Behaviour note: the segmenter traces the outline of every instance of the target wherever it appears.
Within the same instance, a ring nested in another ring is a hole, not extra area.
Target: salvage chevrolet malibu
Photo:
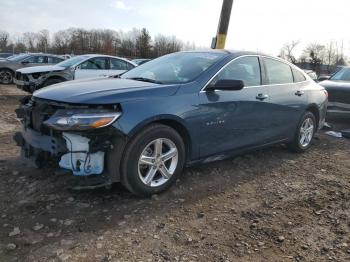
[[[16,143],[22,147],[23,155],[31,159],[39,166],[49,162],[56,162],[60,167],[70,170],[77,176],[90,177],[98,185],[107,185],[119,181],[132,192],[143,196],[161,192],[175,182],[185,166],[222,159],[244,151],[265,147],[277,143],[285,143],[295,152],[302,152],[309,148],[315,132],[323,126],[327,107],[327,92],[302,71],[288,62],[269,56],[246,52],[233,52],[222,50],[182,52],[167,55],[151,61],[133,69],[115,78],[73,81],[58,84],[36,91],[32,97],[25,98],[16,112],[22,122],[23,130],[15,135]]]

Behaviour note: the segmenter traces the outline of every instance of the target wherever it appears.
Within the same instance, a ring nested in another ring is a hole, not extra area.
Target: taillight
[[[326,95],[327,99],[328,97],[328,91],[327,90],[323,90],[325,95]]]

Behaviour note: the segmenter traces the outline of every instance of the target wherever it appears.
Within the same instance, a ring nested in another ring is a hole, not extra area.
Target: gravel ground
[[[19,151],[12,140],[13,133],[19,128],[14,112],[19,98],[24,95],[13,86],[0,86],[0,200],[0,261],[329,261],[350,261],[350,140],[333,138],[320,132],[314,140],[312,148],[306,154],[292,154],[281,145],[230,159],[187,169],[174,187],[162,194],[146,199],[134,197],[117,184],[110,190],[71,191],[69,187],[74,179],[70,174],[50,169],[37,170],[19,158]],[[341,122],[341,126],[350,128],[350,123]]]

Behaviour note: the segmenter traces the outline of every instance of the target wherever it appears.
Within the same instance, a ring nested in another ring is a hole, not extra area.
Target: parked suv
[[[16,71],[15,80],[17,87],[31,93],[38,89],[58,83],[71,80],[89,78],[103,77],[120,74],[135,67],[134,63],[122,58],[112,56],[89,54],[91,55],[86,55],[76,56],[53,66],[43,66],[24,68]]]
[[[101,181],[98,185],[106,185],[119,181],[132,192],[139,195],[149,195],[161,192],[174,183],[182,172],[184,166],[224,159],[238,153],[268,146],[278,143],[286,143],[292,151],[303,152],[309,148],[315,132],[324,125],[327,103],[327,92],[300,69],[285,61],[274,57],[247,52],[232,52],[221,50],[181,52],[163,56],[131,70],[116,78],[95,79],[83,81],[70,81],[39,90],[22,101],[22,105],[16,110],[17,116],[22,122],[23,130],[15,136],[16,143],[23,149],[23,155],[33,160],[39,166],[54,160],[62,168],[71,170],[74,175]]]
[[[25,53],[27,54],[22,54],[14,56],[4,60],[0,60],[0,84],[9,84],[13,83],[13,80],[16,70],[22,68],[26,67],[30,67],[42,65],[46,65],[55,64],[60,62],[64,60],[64,59],[58,56],[49,54],[39,53]]]

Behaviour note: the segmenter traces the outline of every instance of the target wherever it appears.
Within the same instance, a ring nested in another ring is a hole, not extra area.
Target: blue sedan
[[[285,61],[271,56],[247,52],[232,52],[224,50],[180,52],[158,58],[133,69],[117,77],[93,80],[69,81],[38,90],[32,96],[22,100],[21,106],[16,110],[17,116],[22,120],[23,130],[15,135],[15,140],[22,149],[24,156],[32,159],[39,167],[53,161],[61,167],[72,171],[73,175],[91,178],[93,186],[108,185],[115,182],[120,182],[133,193],[144,196],[161,192],[170,187],[181,173],[185,165],[192,165],[226,158],[245,151],[269,146],[278,143],[286,143],[292,151],[303,152],[309,148],[314,134],[324,123],[327,104],[327,92],[300,69]]]

